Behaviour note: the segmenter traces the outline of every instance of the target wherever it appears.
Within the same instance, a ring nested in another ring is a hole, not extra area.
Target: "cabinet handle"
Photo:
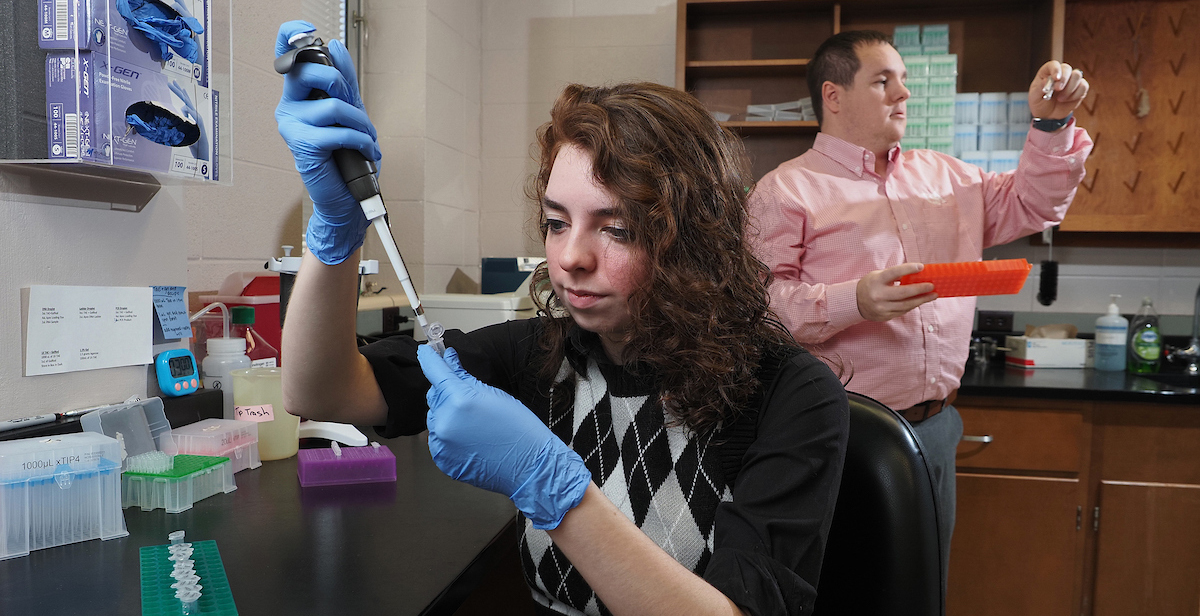
[[[990,443],[993,441],[993,437],[990,435],[974,436],[976,435],[963,435],[960,440],[967,442]]]

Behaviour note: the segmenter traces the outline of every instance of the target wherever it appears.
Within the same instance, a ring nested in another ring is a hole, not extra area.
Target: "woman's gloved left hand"
[[[539,530],[556,529],[567,512],[579,504],[591,480],[591,474],[578,454],[569,448],[530,410],[509,394],[481,382],[462,368],[454,349],[448,349],[443,358],[425,344],[418,347],[418,360],[431,385],[427,395],[429,407],[427,418],[430,451],[437,467],[452,478],[508,496]]]

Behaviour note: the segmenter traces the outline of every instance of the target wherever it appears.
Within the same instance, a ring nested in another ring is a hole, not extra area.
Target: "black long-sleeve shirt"
[[[735,423],[718,432],[715,438],[700,438],[687,431],[668,436],[653,376],[635,375],[608,361],[595,335],[576,329],[570,337],[566,360],[582,384],[607,396],[598,404],[577,399],[573,417],[553,417],[548,398],[552,384],[537,378],[539,321],[532,319],[495,325],[471,333],[447,332],[446,344],[456,349],[465,368],[479,379],[513,395],[552,427],[553,431],[585,459],[596,483],[650,538],[721,591],[748,614],[806,614],[812,610],[826,540],[838,492],[848,431],[848,408],[843,387],[826,365],[802,349],[779,349],[772,375],[760,370],[763,389]],[[398,336],[363,348],[389,407],[387,424],[376,428],[384,437],[419,433],[425,429],[427,383],[415,358],[416,342]],[[581,579],[558,578],[546,565],[563,557],[527,525],[520,544],[527,577],[537,600],[547,612],[608,613]],[[655,526],[656,520],[689,518],[696,523],[681,531],[678,522]],[[687,489],[678,497],[679,490],[662,490],[672,477]],[[702,478],[714,489],[695,489]],[[690,539],[699,549],[684,549]],[[584,397],[599,398],[583,389]]]

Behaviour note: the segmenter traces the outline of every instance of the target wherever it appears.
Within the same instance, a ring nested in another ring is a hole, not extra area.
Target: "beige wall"
[[[530,149],[537,127],[549,119],[549,109],[564,85],[575,82],[591,85],[640,79],[674,86],[675,28],[675,3],[650,0],[487,0],[483,11],[482,129],[481,230],[479,239],[481,256],[535,256],[544,254],[540,239],[530,223],[530,209],[523,192],[525,179],[536,169]]]

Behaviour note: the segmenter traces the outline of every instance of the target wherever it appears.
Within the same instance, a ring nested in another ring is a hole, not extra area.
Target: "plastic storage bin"
[[[51,437],[39,437],[0,443],[0,560],[28,555],[29,551],[95,539],[111,539],[128,535],[120,505],[120,447],[115,439],[96,433],[85,432]]]
[[[225,457],[231,460],[233,474],[247,469],[258,468],[261,464],[258,449],[258,424],[246,421],[219,419],[207,419],[199,422],[177,428],[172,431],[172,436],[181,454]]]
[[[236,489],[233,477],[232,465],[229,458],[191,455],[176,455],[172,469],[161,473],[141,473],[127,472],[123,474],[121,483],[122,507],[139,506],[144,512],[162,507],[168,513],[178,513],[191,508],[196,502],[219,493],[227,493]]]

